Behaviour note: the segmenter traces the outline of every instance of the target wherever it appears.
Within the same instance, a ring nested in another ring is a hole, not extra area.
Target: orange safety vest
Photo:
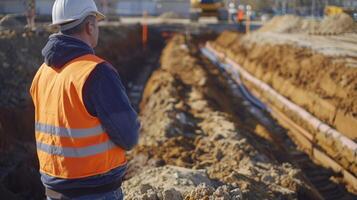
[[[237,13],[237,18],[240,22],[241,21],[244,19],[244,11],[240,9],[239,9]]]
[[[72,60],[60,69],[53,68],[43,64],[39,69],[34,78],[30,91],[35,107],[35,128],[36,134],[37,152],[40,164],[40,171],[46,174],[56,177],[69,179],[86,177],[105,173],[126,163],[125,151],[113,143],[103,128],[99,119],[88,113],[84,104],[82,97],[82,90],[87,78],[93,69],[100,63],[105,62],[100,57],[88,54]]]

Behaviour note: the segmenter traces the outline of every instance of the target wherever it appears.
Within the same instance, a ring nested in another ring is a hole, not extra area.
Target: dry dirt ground
[[[124,183],[124,193],[128,199],[272,199],[311,199],[310,186],[306,181],[301,171],[289,163],[279,162],[272,153],[273,146],[265,146],[264,141],[257,137],[254,132],[265,130],[250,117],[239,102],[233,100],[226,92],[227,86],[219,83],[223,78],[217,68],[202,61],[198,55],[194,45],[189,47],[186,43],[188,39],[181,35],[173,38],[164,49],[161,59],[161,67],[153,73],[145,88],[140,107],[140,115],[142,126],[139,144],[129,155],[129,170]],[[234,113],[237,109],[239,113]]]
[[[281,27],[282,22],[292,17],[291,16],[274,19],[260,30],[244,36],[238,33],[226,32],[220,35],[217,40],[211,43],[214,48],[239,64],[256,77],[268,84],[277,91],[321,120],[356,142],[357,138],[357,53],[357,33],[350,30],[332,35],[314,35],[293,31],[297,28],[292,25],[287,29]],[[352,173],[357,176],[357,162],[356,153],[347,150],[332,138],[317,133],[316,138],[317,143],[324,148],[326,152]],[[303,122],[297,122],[307,128]],[[278,24],[273,26],[274,22]],[[297,116],[289,116],[293,118]]]

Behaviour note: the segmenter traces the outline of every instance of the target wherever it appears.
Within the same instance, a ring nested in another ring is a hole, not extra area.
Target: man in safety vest
[[[132,149],[137,144],[139,124],[136,113],[131,106],[119,76],[115,69],[107,61],[95,56],[93,48],[97,45],[98,37],[98,21],[105,17],[97,9],[93,0],[56,0],[53,6],[52,15],[53,25],[58,25],[61,31],[56,34],[50,36],[48,42],[42,51],[45,61],[39,69],[34,78],[30,91],[35,107],[35,125],[37,150],[40,166],[41,179],[46,189],[47,199],[122,199],[121,182],[126,169],[125,151]]]

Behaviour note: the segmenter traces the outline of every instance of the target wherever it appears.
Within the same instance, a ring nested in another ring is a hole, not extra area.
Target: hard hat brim
[[[49,25],[50,27],[59,26],[63,24],[67,24],[75,21],[79,19],[67,19],[67,20],[59,22],[60,23],[53,23]],[[100,21],[104,20],[106,17],[105,15],[98,11],[93,12],[91,13],[94,14],[97,20]],[[86,15],[88,16],[91,14]]]
[[[96,12],[95,12],[97,20],[100,21],[104,20],[106,17],[105,15],[98,11]]]

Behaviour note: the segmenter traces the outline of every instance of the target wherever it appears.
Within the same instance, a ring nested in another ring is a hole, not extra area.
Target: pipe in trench
[[[319,132],[330,135],[341,142],[344,146],[353,151],[357,153],[357,144],[353,141],[320,120],[315,117],[305,110],[297,105],[293,103],[286,98],[281,95],[268,85],[265,83],[257,79],[239,65],[230,59],[224,56],[223,54],[216,51],[207,43],[206,46],[201,49],[201,52],[205,55],[216,64],[217,64],[232,74],[235,79],[239,85],[244,85],[238,75],[240,75],[258,87],[263,91],[268,93],[277,98],[277,100],[281,103],[288,109],[294,112],[307,122]],[[271,112],[271,110],[258,100],[250,95],[249,92],[248,92],[242,94],[249,95],[245,97],[249,100],[253,99],[252,103],[263,109],[265,108],[267,111]],[[220,58],[222,58],[226,61],[225,65],[220,62]],[[243,88],[245,86],[239,86]]]
[[[267,84],[257,79],[239,65],[232,60],[228,58],[222,53],[218,52],[211,47],[207,42],[206,46],[201,48],[201,53],[213,62],[217,66],[218,66],[229,73],[233,79],[237,82],[239,89],[244,97],[254,106],[262,110],[267,111],[273,115],[275,114],[274,110],[270,108],[263,103],[252,95],[250,93],[245,87],[240,77],[240,75],[245,79],[252,83],[263,91],[273,96],[286,108],[290,111],[295,113],[302,119],[313,127],[317,131],[328,136],[332,137],[338,141],[346,148],[353,152],[355,157],[357,157],[357,145],[355,142],[343,135],[339,132],[315,117],[311,114],[302,108],[290,101],[286,98],[281,95]],[[325,158],[324,161],[327,159],[329,164],[333,166],[327,165],[335,171],[343,173],[344,179],[346,182],[350,183],[353,188],[357,189],[356,177],[346,170],[344,170],[341,166],[319,150],[313,147],[311,150],[313,152],[312,156],[317,160],[321,161],[322,163],[321,156]],[[318,152],[320,156],[314,155],[314,152]]]

